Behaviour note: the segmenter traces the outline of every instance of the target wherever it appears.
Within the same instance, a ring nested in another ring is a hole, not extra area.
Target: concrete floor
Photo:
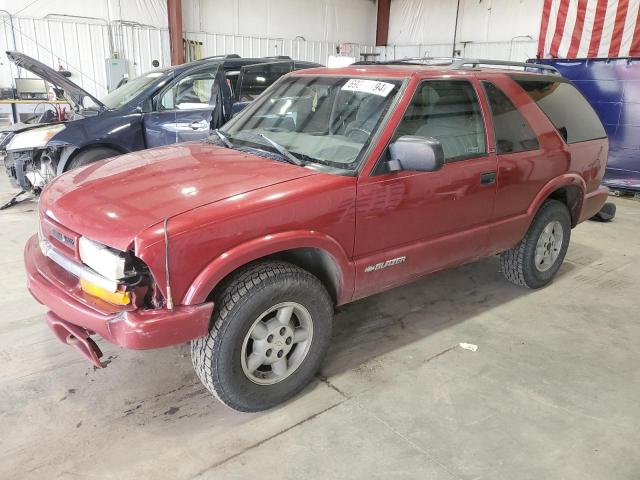
[[[342,308],[336,318],[335,339],[320,376],[301,396],[280,408],[261,414],[240,414],[225,408],[206,392],[193,374],[187,346],[145,352],[125,351],[101,341],[101,346],[112,362],[105,370],[96,370],[74,351],[56,341],[42,320],[44,308],[27,295],[21,257],[24,242],[35,230],[35,203],[26,203],[0,213],[0,277],[0,478],[190,479],[194,478],[327,479],[640,479],[640,347],[640,201],[617,199],[618,215],[613,224],[585,223],[574,232],[567,260],[553,285],[539,291],[528,291],[503,281],[496,257],[465,266]],[[0,187],[0,201],[10,197],[3,177]],[[458,347],[462,341],[479,346],[475,352]]]

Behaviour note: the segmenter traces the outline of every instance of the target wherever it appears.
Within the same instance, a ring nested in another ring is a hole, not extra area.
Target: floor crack
[[[317,377],[321,382],[325,383],[328,387],[332,389],[342,396],[345,399],[351,398],[345,393],[328,380],[328,377],[318,374]]]
[[[275,438],[295,428],[308,422],[340,405],[346,401],[345,399],[322,410],[272,435],[247,447],[236,453],[213,464],[203,469],[194,475],[192,478],[196,478],[200,477],[207,472],[212,470],[248,452],[257,448]]]

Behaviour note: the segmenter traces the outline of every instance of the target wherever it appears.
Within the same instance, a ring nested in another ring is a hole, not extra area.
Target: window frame
[[[274,82],[269,85],[259,94],[256,97],[263,93],[272,85],[276,83],[284,76],[295,70],[295,62],[292,60],[283,60],[270,62],[254,63],[241,66],[236,84],[237,88],[233,96],[235,102],[240,102],[243,91],[243,83],[245,83],[245,75],[247,71],[253,68],[264,67],[270,67],[276,65],[285,65],[289,67],[288,71],[277,78]],[[254,99],[249,101],[256,100]]]
[[[491,122],[494,140],[493,149],[496,155],[510,155],[540,151],[542,148],[540,138],[533,128],[530,121],[526,117],[513,100],[502,88],[493,81],[486,79],[479,79],[479,82],[488,105],[488,112]],[[485,84],[490,84],[506,97],[513,107],[520,115],[535,138],[538,144],[537,148],[521,150],[516,152],[499,152],[498,145],[498,137],[494,119],[494,115],[489,94],[486,89]]]
[[[431,82],[465,82],[469,84],[473,90],[482,122],[483,129],[484,147],[485,151],[480,153],[446,159],[443,168],[448,164],[485,158],[492,154],[489,147],[489,141],[486,117],[489,112],[485,112],[477,86],[473,79],[465,78],[424,78],[419,80],[401,117],[394,129],[382,152],[371,170],[369,176],[378,176],[392,173],[383,168],[388,159],[389,151],[389,145],[397,138],[396,135],[404,117],[416,96],[417,96],[424,84]],[[434,173],[432,172],[419,172],[422,173]]]
[[[178,85],[182,81],[191,76],[198,75],[205,73],[209,70],[213,75],[214,83],[216,80],[218,69],[223,67],[221,63],[215,63],[191,69],[183,73],[163,88],[153,98],[153,111],[156,113],[179,112],[195,112],[207,110],[207,108],[185,109],[177,109],[175,106],[175,97],[174,100],[174,107],[171,109],[165,109],[161,108],[162,99],[166,93]],[[211,107],[211,103],[207,105]]]

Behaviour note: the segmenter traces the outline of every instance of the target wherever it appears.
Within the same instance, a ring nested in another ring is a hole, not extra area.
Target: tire
[[[66,171],[91,164],[97,161],[122,154],[114,149],[103,147],[95,147],[81,152],[75,156],[67,166]]]
[[[209,335],[191,341],[192,363],[198,376],[207,389],[224,404],[238,411],[253,412],[269,409],[295,396],[310,382],[322,363],[330,341],[333,317],[333,302],[323,284],[312,274],[290,263],[279,261],[268,261],[252,264],[238,271],[224,284],[214,300],[215,306]],[[263,360],[277,362],[284,356],[289,369],[286,374],[276,373],[275,363],[268,365],[262,364],[253,372],[251,359],[256,355]],[[289,308],[292,312],[290,318],[294,328],[282,334],[285,329],[278,323],[280,314],[285,319]],[[307,328],[307,340],[301,341],[294,340],[304,324]],[[257,325],[261,323],[267,328],[266,333]],[[287,343],[291,336],[293,344]],[[274,347],[269,355],[269,346]]]
[[[547,200],[542,204],[525,236],[517,246],[501,254],[501,263],[502,271],[507,280],[517,285],[533,289],[540,288],[546,285],[553,279],[564,260],[570,240],[571,230],[571,219],[568,208],[562,203],[556,200]],[[547,252],[536,260],[536,249],[540,240],[542,246],[540,252]],[[558,230],[562,236],[561,241],[558,240]],[[548,240],[550,231],[554,240]],[[551,230],[544,231],[550,226]]]
[[[598,213],[595,214],[590,220],[594,221],[605,222],[609,222],[613,220],[615,216],[616,212],[616,205],[611,202],[606,202]]]

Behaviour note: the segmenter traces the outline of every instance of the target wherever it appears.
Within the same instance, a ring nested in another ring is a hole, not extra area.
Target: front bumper
[[[77,348],[91,361],[98,366],[103,366],[98,360],[101,354],[95,343],[89,337],[94,334],[98,334],[110,342],[127,349],[146,349],[159,348],[182,343],[206,335],[213,307],[211,302],[193,306],[177,306],[172,311],[165,308],[148,310],[138,309],[130,306],[125,308],[113,305],[87,294],[80,289],[78,279],[43,254],[40,249],[37,234],[27,241],[24,253],[28,289],[35,299],[49,308],[46,318],[49,325],[60,340]]]
[[[24,175],[24,161],[22,160],[18,161],[15,154],[4,151],[2,153],[2,159],[6,173],[12,187],[26,189],[30,186],[23,186],[22,183],[26,183],[26,178]]]

